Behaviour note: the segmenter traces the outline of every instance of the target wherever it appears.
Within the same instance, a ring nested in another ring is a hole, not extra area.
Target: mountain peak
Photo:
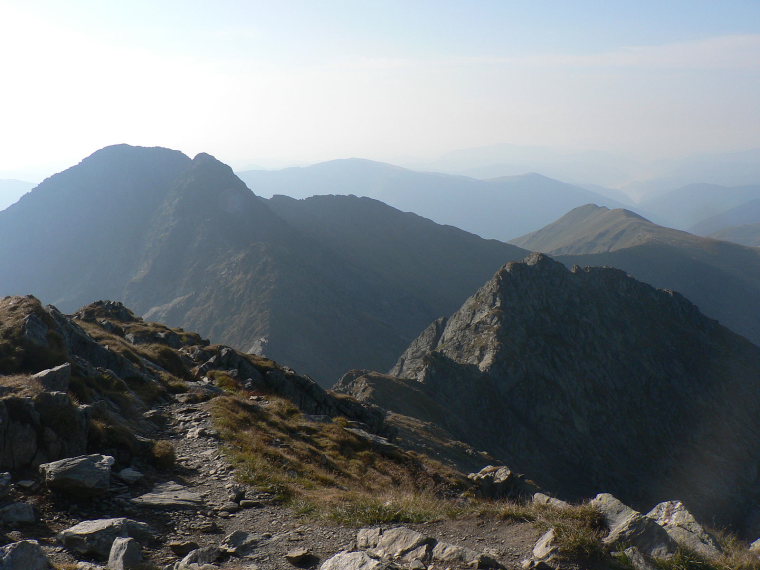
[[[728,419],[724,411],[738,405],[745,419],[760,411],[760,400],[754,392],[760,388],[760,349],[706,317],[684,297],[646,285],[616,269],[592,268],[569,270],[546,255],[535,252],[522,261],[510,263],[463,304],[449,319],[433,323],[405,352],[391,373],[419,382],[424,392],[446,407],[453,436],[508,460],[519,470],[569,496],[591,494],[604,487],[644,507],[666,495],[677,494],[697,510],[736,521],[744,516],[744,503],[731,500],[732,491],[712,493],[727,472],[732,473],[732,484],[748,493],[751,485],[741,481],[760,459],[755,443],[760,421],[736,420],[719,434],[698,420],[705,417]],[[686,462],[700,473],[699,481],[686,482],[676,474]],[[631,425],[636,425],[635,443],[630,438]],[[742,453],[736,453],[735,441],[741,441]]]

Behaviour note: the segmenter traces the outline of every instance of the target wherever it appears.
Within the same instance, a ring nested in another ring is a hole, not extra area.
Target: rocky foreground
[[[386,411],[321,389],[316,383],[268,360],[210,344],[197,335],[142,321],[119,303],[98,302],[69,317],[29,296],[0,299],[0,470],[1,569],[169,569],[178,570],[319,568],[323,570],[506,568],[759,568],[760,561],[747,546],[703,528],[680,501],[664,502],[642,515],[607,493],[576,506],[555,499],[506,467],[488,467],[467,476],[452,461],[447,465],[408,450],[406,437],[387,421]],[[459,443],[471,463],[486,457]],[[430,438],[425,444],[432,451],[446,447]]]

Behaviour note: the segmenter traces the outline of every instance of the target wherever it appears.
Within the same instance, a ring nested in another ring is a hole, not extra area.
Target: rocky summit
[[[522,261],[509,263],[448,318],[435,321],[408,347],[388,376],[354,372],[335,387],[365,400],[444,426],[454,437],[490,452],[545,487],[569,499],[592,496],[604,488],[640,509],[676,497],[703,519],[746,528],[756,520],[759,496],[756,483],[760,454],[756,442],[760,432],[760,349],[704,315],[682,295],[648,286],[613,268],[568,268],[542,254],[534,254]]]

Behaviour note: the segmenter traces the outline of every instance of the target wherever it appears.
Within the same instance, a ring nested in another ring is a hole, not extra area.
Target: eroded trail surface
[[[149,524],[155,531],[156,540],[141,544],[145,557],[160,568],[196,568],[181,561],[194,549],[203,554],[196,561],[224,569],[257,569],[318,568],[338,552],[367,550],[356,542],[359,529],[332,524],[321,519],[299,515],[275,501],[271,495],[237,481],[234,469],[223,452],[223,445],[211,421],[210,401],[198,403],[170,403],[149,414],[156,428],[153,438],[171,441],[176,453],[176,465],[169,471],[155,471],[146,465],[144,478],[129,484],[112,477],[112,487],[107,497],[77,505],[46,505],[44,501],[37,501],[48,526],[35,533],[52,561],[58,564],[104,563],[96,556],[84,556],[61,547],[54,534],[84,520],[124,517]],[[414,540],[431,545],[441,542],[464,547],[478,554],[482,553],[507,568],[519,568],[521,561],[528,557],[540,533],[528,523],[473,519],[402,525],[420,535],[401,536],[396,551],[399,567],[420,567],[413,555],[404,555],[405,541]],[[469,568],[473,562],[452,560],[445,564],[428,561],[427,568]],[[385,530],[401,526],[392,524],[378,527]]]

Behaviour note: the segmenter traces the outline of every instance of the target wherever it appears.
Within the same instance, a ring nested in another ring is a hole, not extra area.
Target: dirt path
[[[170,472],[156,472],[146,467],[144,480],[128,488],[117,483],[107,498],[78,505],[48,504],[43,500],[37,500],[45,525],[38,526],[36,534],[55,563],[72,563],[76,561],[54,541],[54,533],[82,520],[124,516],[150,524],[161,537],[160,543],[144,546],[144,553],[154,563],[166,567],[179,560],[169,547],[170,543],[195,542],[201,547],[217,546],[233,531],[243,531],[256,536],[258,543],[245,558],[234,557],[218,565],[224,569],[282,570],[295,568],[284,558],[287,553],[298,548],[305,548],[314,555],[310,567],[314,567],[341,550],[353,548],[357,529],[339,526],[296,515],[288,508],[273,503],[270,496],[252,487],[241,485],[235,480],[234,471],[221,451],[221,444],[212,426],[208,402],[193,404],[175,402],[160,408],[161,425],[154,437],[170,440],[175,448],[177,466]],[[539,533],[527,523],[470,519],[405,525],[429,536],[492,555],[507,568],[519,568],[521,560],[527,557]],[[156,486],[170,481],[186,486],[188,491],[200,495],[201,503],[191,508],[172,509],[152,508],[135,504],[131,499],[152,490]],[[236,489],[245,493],[244,509],[231,504],[230,491]]]

